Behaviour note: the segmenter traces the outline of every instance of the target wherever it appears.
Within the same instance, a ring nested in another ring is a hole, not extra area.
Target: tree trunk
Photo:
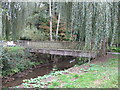
[[[59,13],[57,26],[56,33],[56,41],[58,38],[58,32],[60,20],[60,13]]]
[[[117,40],[116,41],[117,37],[117,31],[118,27],[117,29],[118,23],[118,16],[117,18],[118,12],[118,4],[116,2],[113,6],[113,13],[114,11],[113,15],[114,14],[112,18],[113,18],[113,31],[112,35],[111,46],[113,46],[113,44],[116,44]]]
[[[2,37],[2,9],[0,5],[0,40]],[[1,4],[1,3],[0,2],[0,4]]]
[[[51,6],[51,0],[49,0],[49,7],[50,19],[50,41],[54,40],[52,38],[52,19]]]
[[[88,49],[92,50],[91,49],[91,45],[92,37],[92,20],[93,8],[92,3],[87,3],[86,7],[87,5],[86,9],[87,7],[86,12],[86,29],[85,27],[86,31],[85,44],[85,48]]]

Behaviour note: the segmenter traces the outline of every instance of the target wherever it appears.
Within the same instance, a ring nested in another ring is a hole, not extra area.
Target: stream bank
[[[36,60],[37,62],[40,61],[44,64],[40,64],[32,67],[21,72],[19,72],[11,76],[5,77],[3,77],[2,84],[3,82],[2,86],[3,84],[3,88],[9,87],[13,87],[21,84],[25,78],[26,79],[35,78],[39,76],[44,76],[42,75],[48,74],[53,71],[54,66],[56,66],[56,70],[61,70],[69,68],[73,66],[77,63],[77,61],[76,57],[68,56],[63,56],[55,55],[49,56],[51,55],[45,55],[38,53],[37,54]],[[54,62],[55,61],[57,62]]]

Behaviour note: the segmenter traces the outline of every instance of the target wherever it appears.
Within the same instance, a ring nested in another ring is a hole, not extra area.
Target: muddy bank
[[[3,82],[2,80],[3,84],[3,87],[10,87],[18,85],[22,83],[22,80],[26,79],[35,78],[35,77],[44,75],[50,73],[51,70],[52,72],[52,69],[53,65],[51,64],[46,64],[44,65],[38,65],[34,67],[23,71],[24,72],[20,72],[16,74],[14,74],[14,75],[9,77],[3,78]]]
[[[66,69],[73,66],[77,63],[77,61],[75,57],[67,56],[52,56],[52,58],[50,58],[50,62],[46,64],[42,64],[41,66],[41,64],[25,70],[22,72],[20,72],[11,76],[5,77],[4,77],[2,82],[3,88],[6,87],[13,87],[21,84],[22,82],[22,80],[26,79],[35,78],[39,76],[42,76],[49,73],[53,70],[53,66],[55,66],[56,64],[57,70],[61,70]],[[57,62],[52,62],[55,61]]]

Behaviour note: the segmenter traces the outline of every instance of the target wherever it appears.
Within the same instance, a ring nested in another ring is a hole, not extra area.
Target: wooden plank
[[[18,41],[21,42],[17,44],[19,44],[29,48],[31,47],[34,48],[42,48],[55,49],[53,48],[58,49],[75,49],[78,44],[80,44],[80,42],[71,42],[63,41],[64,42],[56,41],[43,41],[39,42],[27,41]],[[85,44],[81,42],[82,44],[81,46],[85,46],[83,44]]]
[[[37,52],[47,54],[61,55],[68,56],[84,57],[91,57],[95,58],[97,56],[97,52],[93,51],[88,51],[80,50],[76,50],[76,46],[81,43],[77,42],[68,42],[64,41],[66,42],[62,42],[56,41],[58,42],[54,41],[55,42],[51,41],[46,42],[44,41],[38,42],[24,41],[26,42],[22,42],[25,47],[27,48],[31,48],[30,52]]]
[[[70,56],[83,57],[90,57],[95,58],[96,57],[96,53],[94,52],[88,52],[74,51],[70,51],[66,50],[68,51],[64,50],[57,50],[43,49],[37,49],[39,50],[35,49],[31,49],[33,50],[30,50],[30,52],[37,52],[47,54],[59,55]]]

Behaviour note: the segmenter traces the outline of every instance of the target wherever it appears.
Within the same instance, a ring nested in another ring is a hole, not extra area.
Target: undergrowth
[[[29,58],[30,57],[30,53],[28,51],[27,52],[25,48],[18,46],[14,46],[16,47],[5,47],[3,48],[2,57],[0,58],[0,62],[2,62],[2,75],[5,76],[11,75],[21,71],[35,64],[33,63],[35,62],[31,62]]]

